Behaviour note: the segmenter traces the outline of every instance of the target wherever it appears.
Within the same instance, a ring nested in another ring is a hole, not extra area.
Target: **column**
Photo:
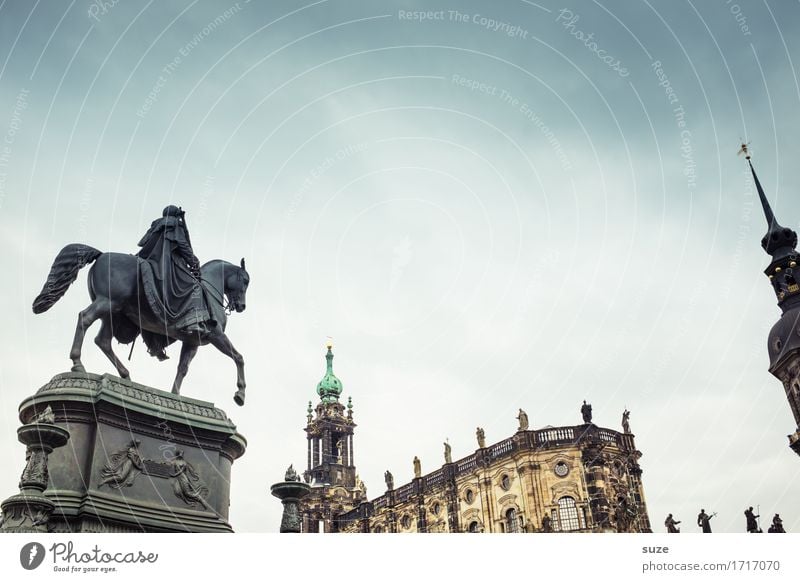
[[[350,453],[349,462],[350,466],[355,466],[354,460],[353,439],[353,434],[348,435],[349,441],[349,455]]]

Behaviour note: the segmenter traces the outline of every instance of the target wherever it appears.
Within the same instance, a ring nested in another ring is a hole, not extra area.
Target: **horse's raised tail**
[[[63,296],[68,288],[76,279],[80,269],[96,260],[102,253],[98,250],[87,245],[75,243],[66,246],[57,254],[42,290],[33,302],[33,312],[37,314],[45,312]]]

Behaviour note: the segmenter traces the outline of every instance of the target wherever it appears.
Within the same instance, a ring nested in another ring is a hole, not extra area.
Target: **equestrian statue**
[[[184,212],[181,208],[171,205],[165,208],[161,218],[156,219],[138,244],[142,249],[136,254],[104,253],[85,244],[70,244],[63,248],[55,259],[43,288],[32,304],[34,313],[43,313],[63,296],[83,266],[94,263],[89,272],[88,285],[91,304],[80,312],[70,356],[73,372],[86,372],[80,358],[85,332],[96,320],[101,319],[101,328],[94,341],[114,365],[120,377],[129,379],[130,373],[112,350],[112,337],[125,344],[131,343],[141,334],[150,354],[160,360],[168,359],[164,348],[176,341],[183,342],[172,392],[178,395],[190,363],[201,345],[211,344],[234,361],[237,368],[237,391],[233,399],[240,407],[245,401],[244,361],[225,333],[228,313],[245,311],[245,299],[249,278],[243,258],[239,266],[222,260],[213,260],[201,266],[192,249]]]

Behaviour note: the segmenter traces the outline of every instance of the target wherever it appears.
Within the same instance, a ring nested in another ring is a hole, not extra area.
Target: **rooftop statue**
[[[784,528],[782,524],[782,520],[777,512],[773,518],[772,525],[768,528],[768,533],[786,533]]]
[[[754,511],[752,506],[751,506],[743,512],[746,518],[746,529],[747,533],[763,533],[758,523],[758,519],[761,515],[756,515]]]
[[[522,409],[520,408],[518,413],[517,418],[519,422],[519,426],[518,431],[525,431],[529,429],[529,421],[527,413]]]
[[[665,525],[667,529],[667,533],[680,533],[680,529],[676,526],[682,522],[674,519],[672,513],[669,513],[665,521]]]
[[[485,448],[486,444],[485,433],[484,429],[481,427],[477,427],[476,431],[476,435],[479,447],[480,448]]]
[[[706,514],[705,510],[701,508],[701,511],[697,518],[697,525],[702,528],[702,533],[712,533],[710,524],[710,520],[715,516],[716,516],[716,512],[710,515]]]
[[[587,404],[585,399],[581,408],[581,412],[584,423],[589,424],[592,422],[592,408],[591,404]]]
[[[190,363],[201,345],[211,344],[234,361],[237,367],[237,391],[233,399],[242,406],[245,399],[244,360],[224,332],[230,311],[243,312],[249,279],[243,258],[239,266],[220,260],[213,260],[201,266],[192,249],[184,213],[179,207],[170,205],[164,209],[162,217],[154,221],[139,243],[142,248],[137,255],[103,252],[84,244],[69,244],[56,257],[42,291],[33,302],[33,313],[43,313],[63,296],[82,268],[93,262],[88,279],[91,304],[79,314],[74,340],[70,354],[75,372],[84,372],[81,353],[85,332],[96,320],[101,319],[101,327],[95,342],[114,365],[120,377],[129,379],[130,373],[112,350],[112,337],[128,345],[141,334],[150,354],[162,361],[167,358],[164,348],[176,341],[183,342],[172,392],[178,394]]]

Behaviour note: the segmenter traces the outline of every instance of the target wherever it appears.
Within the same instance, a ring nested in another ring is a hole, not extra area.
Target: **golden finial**
[[[332,336],[327,336],[326,342],[326,346],[328,349],[332,349],[333,345],[333,343]]]

